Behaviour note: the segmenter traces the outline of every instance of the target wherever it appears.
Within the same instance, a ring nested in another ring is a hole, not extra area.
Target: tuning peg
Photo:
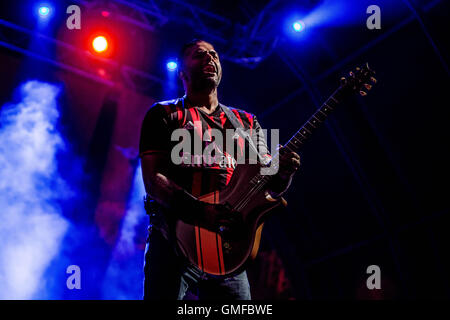
[[[372,85],[365,83],[364,84],[365,88],[368,90],[370,90],[372,87]]]
[[[365,67],[370,73],[375,74],[377,73],[372,69],[370,68],[368,62],[367,64],[366,62]]]
[[[377,82],[377,81],[374,77],[370,77],[370,79],[375,85]]]
[[[368,94],[364,91],[360,90],[359,92],[361,96],[365,96]]]

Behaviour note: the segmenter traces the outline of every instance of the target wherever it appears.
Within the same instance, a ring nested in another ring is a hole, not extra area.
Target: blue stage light
[[[166,65],[167,69],[170,71],[175,71],[177,68],[177,63],[173,61],[169,61]]]
[[[304,30],[305,26],[304,22],[300,20],[295,21],[292,25],[293,29],[297,32],[300,32]]]
[[[47,17],[50,13],[50,8],[47,6],[41,6],[40,8],[39,6],[38,12],[41,17]]]

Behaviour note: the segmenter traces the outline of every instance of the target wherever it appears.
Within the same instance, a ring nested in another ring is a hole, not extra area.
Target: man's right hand
[[[233,235],[238,234],[244,225],[243,221],[242,216],[239,212],[230,210],[229,208],[222,204],[217,204],[203,203],[203,218],[206,225],[206,228],[212,231],[217,232],[225,236],[229,236]]]
[[[232,212],[222,204],[210,204],[201,201],[176,184],[164,174],[160,172],[166,172],[167,158],[158,153],[146,155],[141,159],[144,182],[147,193],[151,195],[154,200],[174,214],[176,219],[179,219],[191,224],[197,223],[201,226],[215,232],[219,232],[220,227],[223,226],[224,232],[238,230],[243,226],[241,215],[236,212]]]

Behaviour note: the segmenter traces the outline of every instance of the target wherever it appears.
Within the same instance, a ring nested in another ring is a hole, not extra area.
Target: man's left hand
[[[283,180],[288,181],[300,167],[300,156],[296,152],[290,151],[286,147],[279,146],[278,150],[279,158],[279,170],[278,174],[282,181]]]
[[[300,156],[296,153],[285,148],[280,145],[278,146],[279,166],[278,164],[279,169],[278,172],[275,176],[270,187],[270,192],[272,196],[276,198],[281,196],[288,188],[295,172],[299,169],[300,165]]]

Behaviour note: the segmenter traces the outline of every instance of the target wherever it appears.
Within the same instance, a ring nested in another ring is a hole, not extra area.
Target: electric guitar
[[[204,272],[214,275],[230,275],[242,271],[247,262],[256,257],[259,247],[264,220],[271,210],[281,205],[287,206],[287,202],[282,197],[274,199],[269,193],[267,186],[274,175],[261,175],[261,164],[237,164],[229,183],[224,189],[201,196],[200,200],[208,203],[221,204],[230,210],[231,215],[239,215],[239,233],[225,232],[221,226],[215,226],[207,227],[188,223],[178,220],[176,224],[176,240],[179,251],[194,265]],[[375,82],[374,73],[366,63],[365,65],[350,72],[350,76],[341,78],[340,86],[294,135],[284,146],[287,150],[297,151],[313,133],[327,118],[332,111],[349,95],[355,93],[365,96]],[[277,161],[278,157],[275,155],[271,161]]]

